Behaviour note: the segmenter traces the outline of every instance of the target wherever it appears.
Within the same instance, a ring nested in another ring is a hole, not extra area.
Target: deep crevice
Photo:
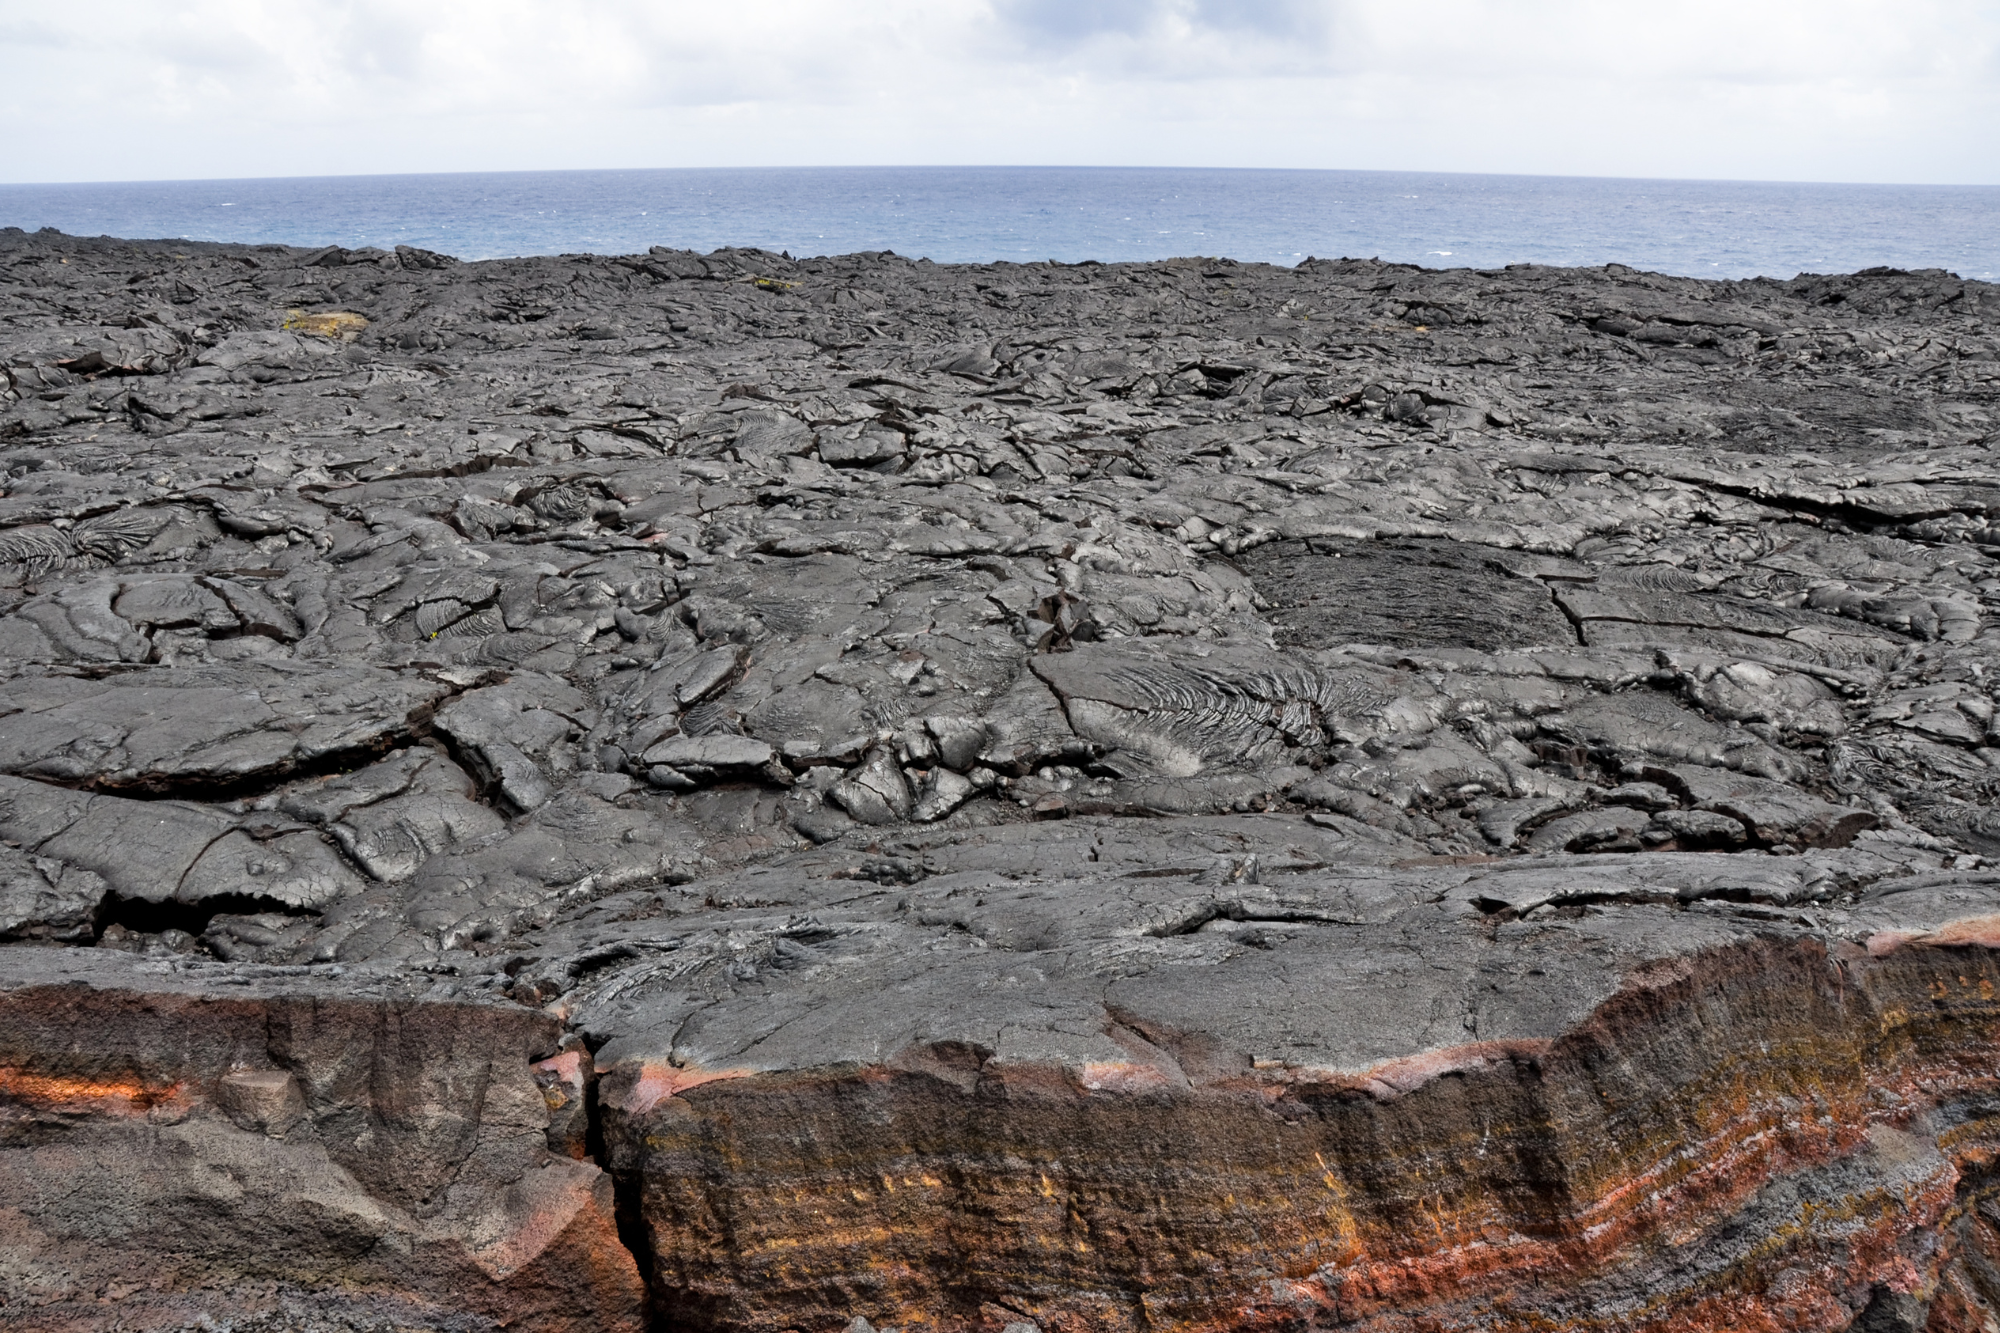
[[[1588,647],[1589,643],[1585,629],[1585,621],[1573,613],[1568,606],[1564,604],[1556,589],[1552,587],[1548,589],[1551,602],[1555,608],[1570,624],[1575,635],[1578,646]]]
[[[1686,482],[1706,489],[1749,500],[1789,513],[1838,522],[1863,535],[1869,535],[1879,528],[1894,528],[1911,523],[1967,512],[1965,508],[1952,504],[1919,513],[1889,515],[1854,503],[1830,503],[1799,497],[1770,493],[1751,486],[1733,485],[1708,478],[1688,478]],[[1684,480],[1663,472],[1673,480]]]
[[[471,780],[474,787],[474,799],[480,803],[496,809],[504,816],[523,814],[502,793],[500,775],[472,748],[461,744],[449,733],[435,730],[426,723],[417,739],[422,742],[438,746],[452,763]]]
[[[663,1333],[673,1326],[666,1313],[669,1303],[660,1287],[650,1224],[645,1220],[642,1204],[642,1184],[637,1172],[620,1172],[605,1168],[613,1183],[614,1199],[614,1219],[620,1243],[631,1253],[646,1294],[642,1317],[647,1328]],[[600,1132],[593,1099],[592,1112],[592,1134]]]
[[[311,915],[272,898],[240,894],[214,895],[193,903],[172,900],[155,902],[108,893],[100,904],[94,920],[95,933],[100,936],[114,925],[137,934],[156,935],[169,930],[178,930],[198,939],[206,933],[213,918],[219,915],[252,915],[262,913],[277,913],[289,916]]]
[[[611,1180],[613,1191],[613,1219],[620,1244],[631,1254],[646,1295],[641,1317],[647,1330],[663,1333],[680,1321],[669,1321],[666,1312],[670,1304],[660,1287],[652,1229],[643,1209],[643,1181],[640,1169],[619,1170],[607,1136],[604,1111],[599,1094],[599,1080],[594,1071],[584,1080],[583,1099],[586,1119],[584,1148],[587,1158]],[[587,1038],[583,1048],[590,1050]]]
[[[116,783],[97,778],[71,782],[58,781],[36,773],[15,774],[47,785],[136,800],[182,799],[216,803],[260,797],[291,783],[309,778],[334,776],[354,770],[420,738],[414,729],[385,734],[377,741],[332,752],[304,762],[278,764],[253,775],[232,779],[199,777],[142,779],[129,783]]]
[[[234,779],[203,777],[141,779],[120,784],[97,777],[67,782],[34,772],[16,772],[8,775],[55,787],[136,800],[193,800],[216,803],[259,798],[298,781],[342,775],[364,767],[399,749],[432,742],[441,743],[449,757],[465,769],[464,759],[446,736],[435,731],[431,723],[439,711],[465,693],[505,677],[490,674],[466,686],[455,688],[409,713],[403,724],[366,742],[321,754],[305,761],[282,761],[254,774]]]

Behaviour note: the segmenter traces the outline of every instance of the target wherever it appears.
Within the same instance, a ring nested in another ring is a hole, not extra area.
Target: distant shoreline
[[[1611,263],[1678,276],[1787,279],[1797,274],[1938,268],[1984,282],[2000,277],[2000,186],[1865,185],[1198,168],[889,168],[845,167],[520,172],[115,183],[0,185],[0,225],[54,226],[71,235],[154,236],[247,244],[415,246],[472,260],[563,253],[639,253],[656,244],[706,251],[734,244],[802,255],[893,252],[945,262],[1134,261],[1204,253],[1289,266],[1309,255],[1366,255],[1428,267],[1497,269],[1516,262],[1587,268]]]
[[[1981,285],[1998,285],[1942,268],[1906,269],[1884,265],[1847,272],[1801,273],[1789,278],[1722,278],[1664,273],[1617,263],[1594,265],[1512,264],[1490,269],[1455,269],[1446,266],[1403,263],[1372,256],[1307,256],[1295,265],[1275,265],[1214,255],[1187,254],[1142,260],[940,261],[883,251],[793,255],[754,246],[719,246],[707,251],[660,246],[633,253],[574,252],[564,255],[503,255],[469,258],[406,246],[391,248],[294,245],[280,242],[247,242],[166,237],[77,236],[55,228],[27,229],[0,225],[0,238],[35,235],[116,247],[165,245],[214,252],[241,250],[307,255],[307,262],[336,266],[373,263],[396,266],[400,253],[411,253],[455,265],[482,265],[570,257],[610,260],[643,260],[656,253],[694,258],[725,257],[734,262],[760,254],[787,264],[887,258],[945,268],[1066,268],[1214,264],[1254,268],[1293,268],[1316,263],[1367,264],[1416,273],[1448,274],[1457,270],[1498,275],[1513,271],[1544,269],[1582,273],[1609,272],[1687,281],[1726,283],[1752,282],[1782,284],[1802,279],[1883,276],[1934,277]]]

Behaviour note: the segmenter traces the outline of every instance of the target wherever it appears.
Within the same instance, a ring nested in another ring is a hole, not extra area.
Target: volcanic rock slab
[[[1999,854],[2000,506],[1994,288],[1931,271],[1713,284],[1610,269],[1435,272],[1370,262],[939,266],[886,254],[800,260],[753,250],[460,263],[428,253],[128,242],[7,231],[0,254],[0,1326],[42,1329],[1280,1329],[1989,1329],[2000,1292]]]

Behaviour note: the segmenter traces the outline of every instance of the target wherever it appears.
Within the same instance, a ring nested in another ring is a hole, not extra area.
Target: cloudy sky
[[[1104,164],[1392,169],[1783,180],[2000,183],[2000,0],[726,0],[94,0],[87,4],[0,0],[0,181],[21,182],[564,168],[817,164]]]

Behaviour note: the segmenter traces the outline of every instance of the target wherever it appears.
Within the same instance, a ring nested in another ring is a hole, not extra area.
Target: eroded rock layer
[[[1610,269],[1430,272],[1370,262],[944,267],[883,254],[800,261],[756,251],[459,263],[431,254],[109,241],[0,232],[0,1325],[55,1329],[829,1329],[1629,1329],[1997,1329],[2000,877],[2000,751],[1995,289],[1932,272],[1713,284]]]

